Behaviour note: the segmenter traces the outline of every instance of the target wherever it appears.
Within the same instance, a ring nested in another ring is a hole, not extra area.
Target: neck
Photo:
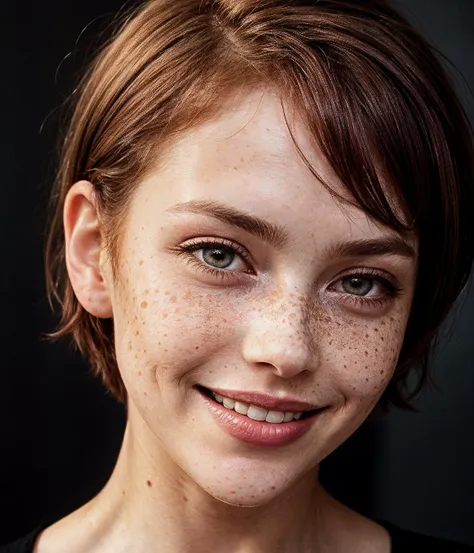
[[[86,508],[88,520],[93,520],[97,532],[93,539],[95,543],[102,542],[102,536],[107,536],[107,541],[121,544],[119,548],[110,546],[110,550],[143,553],[162,551],[170,553],[252,553],[308,551],[322,551],[321,529],[326,526],[324,518],[331,500],[319,484],[316,469],[306,475],[288,490],[267,504],[256,507],[240,507],[224,503],[211,496],[193,481],[157,446],[150,451],[129,421],[116,467],[106,487]]]

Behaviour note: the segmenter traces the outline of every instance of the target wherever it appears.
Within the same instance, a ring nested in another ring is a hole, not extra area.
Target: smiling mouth
[[[254,404],[236,400],[224,396],[200,385],[196,386],[197,390],[210,399],[224,407],[230,411],[234,411],[255,421],[266,422],[272,424],[279,424],[304,420],[320,412],[325,408],[301,411],[285,411],[271,410]]]

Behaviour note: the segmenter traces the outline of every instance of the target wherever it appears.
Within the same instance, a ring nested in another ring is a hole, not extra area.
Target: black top
[[[387,529],[391,537],[391,553],[474,553],[474,547],[455,543],[447,540],[434,538],[404,530],[383,521],[376,521]],[[43,528],[37,528],[35,531],[20,539],[8,545],[0,546],[0,553],[33,553],[35,541]]]

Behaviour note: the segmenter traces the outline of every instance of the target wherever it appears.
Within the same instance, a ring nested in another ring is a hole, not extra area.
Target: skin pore
[[[390,229],[382,228],[355,207],[338,204],[303,164],[289,136],[279,99],[269,91],[245,94],[220,116],[181,137],[168,152],[163,163],[139,184],[124,225],[115,276],[101,240],[100,225],[89,182],[76,183],[69,193],[64,212],[68,272],[78,300],[92,315],[114,318],[118,365],[128,393],[128,420],[123,446],[113,475],[104,490],[86,506],[45,531],[37,544],[38,553],[56,553],[67,543],[69,552],[263,553],[365,551],[389,552],[387,532],[330,498],[317,482],[318,464],[356,430],[373,409],[394,372],[415,290],[416,242],[406,243]],[[278,398],[293,398],[322,409],[307,432],[291,444],[279,447],[253,446],[236,439],[218,424],[196,387],[262,393]],[[338,193],[348,196],[298,121],[293,121],[295,138],[310,162]]]

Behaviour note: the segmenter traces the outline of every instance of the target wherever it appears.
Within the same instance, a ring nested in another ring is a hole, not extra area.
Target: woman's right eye
[[[237,252],[233,248],[226,246],[217,246],[207,246],[196,249],[192,252],[199,260],[216,269],[234,271],[245,270],[247,267]]]
[[[248,252],[241,246],[232,242],[201,240],[179,246],[179,253],[186,256],[188,261],[196,265],[198,269],[219,278],[235,278],[236,274],[240,273],[253,273],[250,264]]]

